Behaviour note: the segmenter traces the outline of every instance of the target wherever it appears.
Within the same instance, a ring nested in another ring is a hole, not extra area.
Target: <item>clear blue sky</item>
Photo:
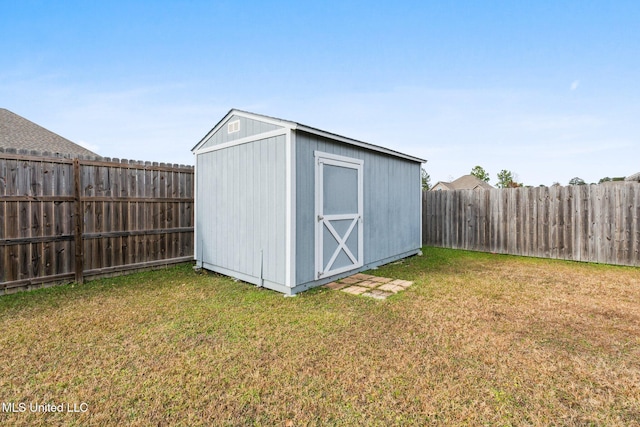
[[[296,1],[28,1],[0,0],[0,105],[107,157],[193,164],[191,148],[232,107],[295,121],[425,158],[433,183],[466,174],[477,164],[489,171],[493,185],[500,169],[512,170],[525,185],[566,183],[576,175],[592,183],[605,176],[624,176],[640,171],[640,2],[636,1],[347,1],[300,2]]]

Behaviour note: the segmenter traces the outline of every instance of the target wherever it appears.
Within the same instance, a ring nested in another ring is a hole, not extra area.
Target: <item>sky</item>
[[[195,163],[190,150],[232,107],[286,119],[423,158],[433,184],[468,174],[475,165],[483,166],[494,185],[502,168],[510,171],[525,185],[567,184],[574,176],[596,184],[601,178],[628,176],[640,170],[640,2],[634,1],[387,1],[135,1],[60,1],[0,0],[0,105],[106,157],[186,164]]]

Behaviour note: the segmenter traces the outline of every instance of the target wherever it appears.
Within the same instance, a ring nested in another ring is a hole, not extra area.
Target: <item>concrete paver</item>
[[[405,288],[401,286],[388,283],[389,284],[384,284],[377,289],[384,291],[389,291],[395,294],[401,291],[405,290]]]
[[[325,286],[327,288],[334,290],[340,290],[350,285],[348,283],[340,282],[332,282],[323,286]]]
[[[355,295],[360,295],[369,290],[368,288],[352,285],[348,287],[341,290],[345,292]]]
[[[372,280],[370,279],[377,277],[375,276],[369,275],[361,273],[358,273],[349,277],[355,278],[361,280]]]
[[[335,290],[340,290],[355,295],[360,295],[377,299],[385,299],[389,296],[405,290],[414,283],[413,282],[399,279],[394,279],[369,275],[360,273],[330,283],[324,286]]]
[[[377,289],[374,289],[370,291],[362,294],[364,296],[371,297],[377,299],[385,299],[389,296],[393,294],[390,293],[381,291]]]
[[[402,286],[400,287],[406,288],[412,285],[414,283],[409,281],[397,279],[390,282],[389,283],[393,285]]]
[[[359,286],[361,286],[369,288],[375,288],[379,286],[380,284],[379,282],[375,282],[370,280],[366,280],[358,283],[356,284]]]
[[[413,283],[413,282],[405,280],[401,280],[400,282],[401,282],[400,286],[404,286],[406,288],[412,285]]]
[[[375,278],[371,278],[370,280],[381,283],[387,283],[392,281],[394,279],[383,277],[373,277]]]

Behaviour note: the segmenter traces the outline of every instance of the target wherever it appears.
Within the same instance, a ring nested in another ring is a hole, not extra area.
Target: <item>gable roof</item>
[[[494,187],[482,180],[472,175],[464,175],[451,182],[445,182],[441,181],[435,184],[432,189],[439,185],[449,190],[453,190],[474,189],[478,188],[483,189],[493,189]]]
[[[92,156],[99,157],[99,155],[28,120],[4,108],[0,108],[0,148],[35,150],[41,152],[48,152],[74,156]]]
[[[216,133],[222,127],[226,121],[234,115],[262,121],[293,130],[297,131],[301,131],[339,141],[347,144],[361,147],[393,156],[398,157],[417,162],[424,163],[426,160],[405,154],[391,149],[357,140],[294,122],[260,114],[253,113],[237,109],[232,109],[190,150],[196,154],[197,149],[205,143],[209,137]]]
[[[454,190],[454,188],[452,187],[450,182],[438,181],[436,184],[431,187],[431,191],[435,191],[439,189],[452,190]],[[442,187],[444,188],[439,188]]]
[[[632,175],[626,177],[625,180],[626,181],[631,181],[640,182],[640,172],[639,172]]]

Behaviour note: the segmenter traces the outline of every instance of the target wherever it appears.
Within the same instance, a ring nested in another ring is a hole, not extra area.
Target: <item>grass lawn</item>
[[[424,255],[376,270],[372,274],[416,281],[408,290],[382,301],[319,288],[292,298],[213,274],[196,274],[189,264],[163,270],[0,297],[0,402],[27,405],[23,413],[0,412],[0,425],[382,425],[640,425],[640,269],[585,264],[431,248],[424,248]],[[29,404],[48,404],[87,409],[76,413],[30,412]]]

